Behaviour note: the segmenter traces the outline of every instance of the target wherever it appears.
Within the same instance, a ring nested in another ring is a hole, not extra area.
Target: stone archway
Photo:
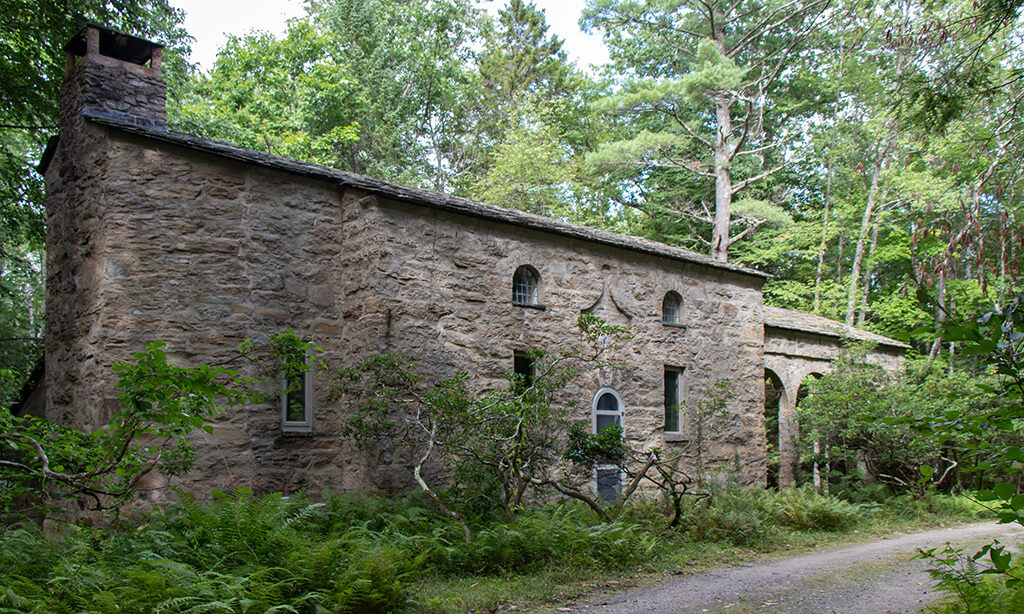
[[[902,343],[825,318],[795,311],[765,306],[765,333],[764,366],[767,379],[770,372],[774,377],[771,385],[779,388],[778,414],[778,486],[782,488],[795,484],[795,470],[798,457],[795,438],[798,431],[796,412],[798,397],[806,388],[803,384],[808,377],[826,374],[833,370],[832,361],[840,356],[845,350],[844,342],[848,340],[875,343],[875,350],[868,355],[867,361],[891,369],[896,369],[902,364],[903,354],[908,347]]]

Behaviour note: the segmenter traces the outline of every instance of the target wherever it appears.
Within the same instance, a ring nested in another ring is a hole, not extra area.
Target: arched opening
[[[512,293],[512,302],[517,305],[536,306],[540,304],[539,300],[540,290],[540,276],[537,270],[531,266],[524,265],[517,268],[513,276]]]
[[[815,440],[812,444],[812,459],[800,463],[801,472],[805,477],[809,475],[816,491],[828,493],[828,477],[829,471],[828,448]],[[811,393],[810,382],[823,376],[821,372],[811,372],[802,379],[795,395],[796,400],[795,407],[799,407],[803,401],[809,397]]]
[[[819,372],[811,372],[805,376],[801,382],[797,392],[796,401],[796,406],[799,406],[800,402],[801,401],[810,395],[810,386],[808,385],[810,381],[821,378],[823,374]]]
[[[765,426],[767,487],[775,489],[779,488],[780,454],[782,443],[780,437],[780,416],[781,402],[784,388],[780,378],[775,372],[769,369],[765,369],[765,405],[764,409],[765,419]]]
[[[664,295],[662,306],[662,322],[666,324],[677,325],[681,323],[681,316],[682,298],[676,291],[669,291]]]

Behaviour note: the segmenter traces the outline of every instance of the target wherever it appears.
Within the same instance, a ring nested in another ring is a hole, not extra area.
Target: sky
[[[217,53],[224,45],[228,34],[241,35],[254,29],[269,31],[279,37],[285,32],[287,19],[304,15],[303,0],[170,0],[171,4],[185,11],[185,28],[196,39],[192,46],[191,61],[206,70],[212,67]],[[599,36],[585,34],[578,28],[578,21],[586,0],[534,0],[537,7],[544,10],[552,32],[566,41],[564,48],[581,69],[592,65],[607,62],[607,52]],[[494,15],[505,4],[505,0],[483,0],[478,3]]]

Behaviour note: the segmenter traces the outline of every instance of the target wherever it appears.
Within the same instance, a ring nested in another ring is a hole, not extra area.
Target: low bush
[[[736,489],[723,492],[714,496],[709,504],[699,502],[693,506],[681,524],[687,528],[689,538],[699,541],[725,541],[739,546],[752,547],[768,540],[774,532],[771,519],[775,509],[774,494],[768,491],[756,491]]]
[[[833,496],[817,494],[811,489],[805,487],[797,489],[787,489],[778,496],[779,507],[775,511],[774,518],[777,524],[799,530],[828,531],[845,531],[854,527],[860,519],[863,508]]]

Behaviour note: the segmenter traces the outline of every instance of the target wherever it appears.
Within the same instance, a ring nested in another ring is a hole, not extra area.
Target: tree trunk
[[[826,184],[826,191],[823,216],[821,238],[819,246],[814,289],[813,310],[813,314],[819,314],[820,310],[820,288],[822,280],[823,266],[827,243],[827,233],[829,220],[831,199],[832,167],[830,160],[827,171]]]
[[[820,453],[820,444],[818,440],[813,441],[813,455],[814,457],[812,469],[812,479],[815,493],[821,494],[821,477],[818,460],[818,457]]]
[[[837,282],[841,282],[843,267],[842,263],[844,251],[845,237],[845,232],[841,226],[838,238],[836,265],[836,276],[835,278]]]
[[[929,361],[934,361],[938,354],[941,348],[942,338],[941,326],[946,320],[947,313],[946,304],[945,270],[940,268],[938,272],[938,278],[936,283],[937,301],[936,320],[939,325],[940,330],[938,336],[933,343],[929,353]]]
[[[730,213],[732,196],[732,184],[729,169],[729,159],[730,153],[728,139],[732,132],[730,107],[732,97],[727,93],[716,95],[714,100],[716,109],[717,127],[713,148],[715,184],[715,208],[711,254],[713,259],[720,262],[726,262],[728,258]]]
[[[880,147],[879,155],[872,169],[872,179],[858,237],[851,269],[848,293],[848,301],[846,315],[846,322],[849,326],[854,324],[857,302],[858,286],[865,249],[865,244],[871,224],[872,215],[878,197],[879,179],[883,157],[885,156],[884,147]]]
[[[871,285],[871,277],[873,266],[873,257],[876,250],[878,238],[879,226],[877,223],[872,225],[871,240],[866,261],[867,265],[864,267],[862,299],[858,308],[857,325],[862,326],[866,319],[866,313]]]

